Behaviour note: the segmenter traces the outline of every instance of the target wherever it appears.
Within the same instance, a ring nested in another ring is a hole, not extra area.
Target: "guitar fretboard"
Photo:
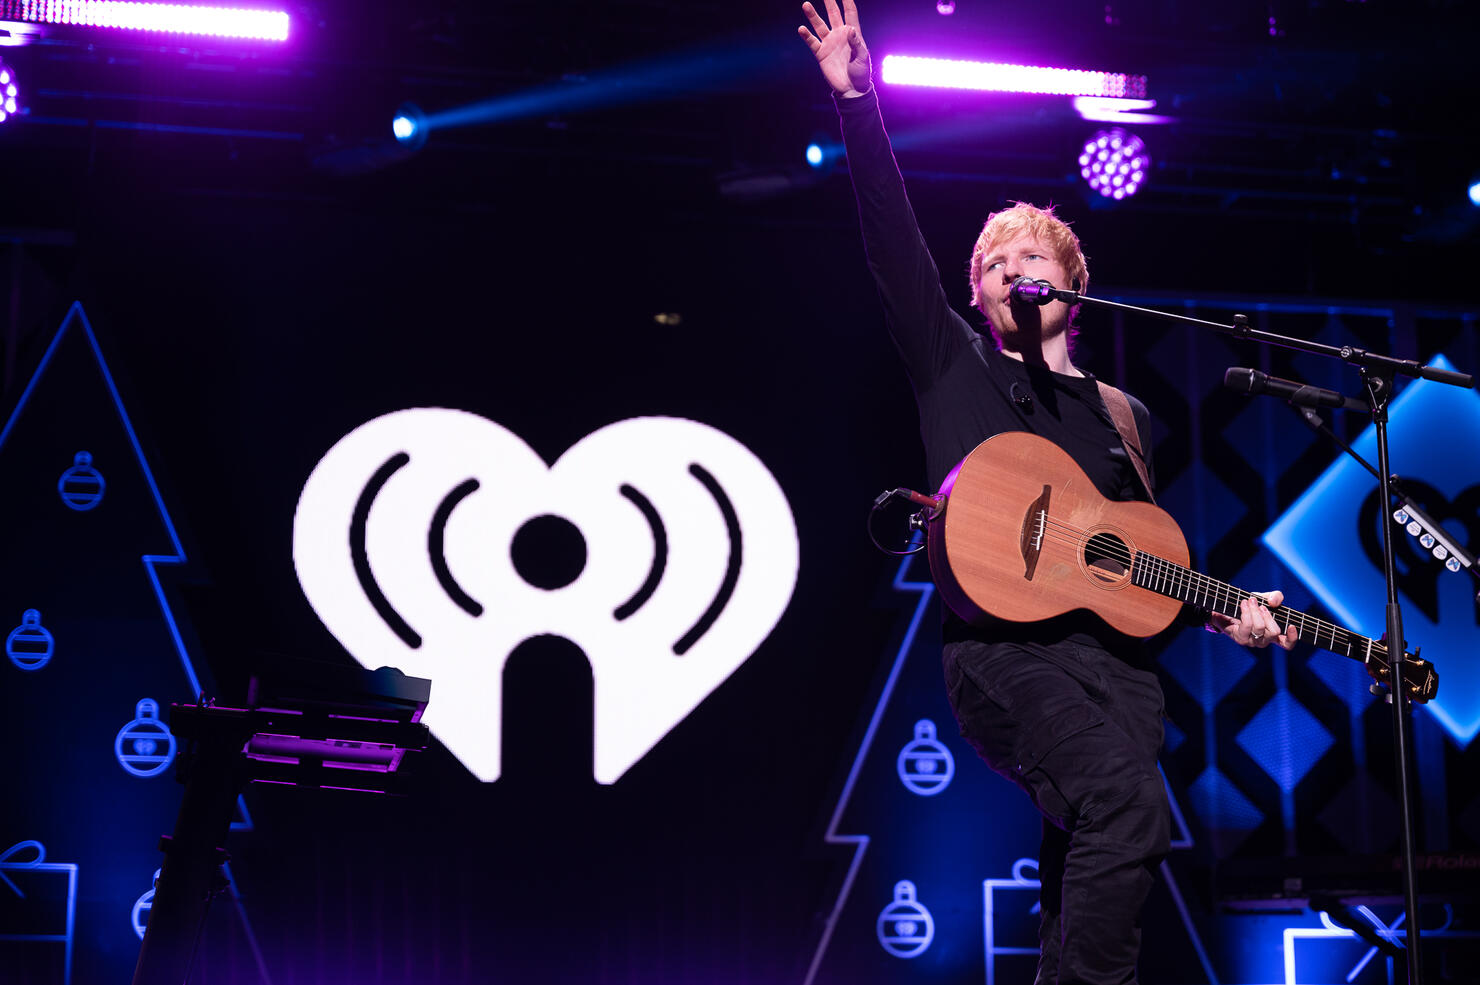
[[[1133,584],[1192,605],[1238,618],[1240,601],[1254,594],[1145,552],[1136,552],[1132,559],[1131,579]],[[1293,623],[1298,629],[1301,640],[1355,659],[1366,661],[1376,655],[1386,665],[1387,649],[1383,643],[1351,632],[1337,625],[1286,606],[1270,607],[1271,614],[1281,631]]]

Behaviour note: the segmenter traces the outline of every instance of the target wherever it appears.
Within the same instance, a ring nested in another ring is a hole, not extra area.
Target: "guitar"
[[[991,618],[1016,622],[1035,622],[1076,610],[1088,610],[1122,633],[1146,638],[1169,627],[1185,603],[1237,617],[1241,600],[1253,594],[1191,570],[1186,539],[1172,516],[1150,503],[1111,501],[1102,496],[1069,454],[1044,438],[1024,432],[1004,432],[982,442],[946,478],[927,515],[927,544],[931,570],[942,597],[961,618],[978,623]],[[1392,684],[1388,645],[1283,605],[1269,607],[1278,626],[1297,625],[1300,639],[1363,663],[1375,681]],[[1414,701],[1425,702],[1435,696],[1439,677],[1430,663],[1406,652],[1401,655],[1403,681]]]

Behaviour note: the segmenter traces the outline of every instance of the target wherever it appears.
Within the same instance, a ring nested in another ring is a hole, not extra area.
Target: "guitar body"
[[[1186,541],[1174,519],[1149,503],[1111,501],[1102,496],[1068,454],[1044,438],[1026,432],[1005,432],[983,441],[945,478],[926,528],[931,572],[943,598],[959,616],[978,625],[989,621],[1037,622],[1078,610],[1089,611],[1125,635],[1147,637],[1162,631],[1176,618],[1184,601],[1236,618],[1249,592],[1190,570]],[[1295,627],[1301,639],[1363,663],[1374,680],[1390,688],[1401,685],[1415,702],[1426,702],[1437,694],[1438,676],[1431,663],[1403,650],[1395,659],[1384,643],[1282,605],[1269,607],[1277,625]]]
[[[978,625],[990,618],[1032,623],[1080,609],[1092,612],[1120,632],[1145,638],[1166,629],[1181,611],[1182,602],[1131,583],[1129,560],[1142,551],[1184,566],[1190,560],[1185,538],[1171,515],[1149,503],[1111,501],[1102,496],[1068,453],[1044,438],[1025,432],[1003,432],[984,441],[961,462],[942,484],[943,510],[927,527],[930,568],[944,599],[959,616]]]

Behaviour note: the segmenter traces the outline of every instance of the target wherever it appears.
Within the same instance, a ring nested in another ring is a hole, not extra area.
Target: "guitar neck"
[[[1142,551],[1136,552],[1132,560],[1132,583],[1162,595],[1238,619],[1240,602],[1254,594]],[[1272,606],[1268,609],[1281,630],[1292,624],[1298,628],[1300,639],[1341,655],[1365,662],[1375,659],[1386,666],[1388,649],[1382,642],[1349,631],[1338,625],[1287,606]]]

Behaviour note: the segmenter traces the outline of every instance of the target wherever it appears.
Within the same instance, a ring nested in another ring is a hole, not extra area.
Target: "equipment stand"
[[[1395,375],[1401,374],[1467,388],[1476,386],[1473,376],[1375,353],[1350,346],[1335,347],[1251,328],[1247,316],[1236,314],[1232,325],[1082,295],[1075,291],[1058,290],[1041,281],[1040,288],[1029,295],[1040,305],[1056,299],[1071,306],[1083,302],[1138,313],[1161,319],[1208,328],[1231,336],[1337,358],[1360,368],[1376,429],[1383,514],[1391,508],[1391,492],[1387,416]],[[1400,791],[1401,831],[1408,982],[1412,985],[1422,985],[1420,938],[1415,865],[1413,782],[1410,773],[1411,722],[1409,716],[1411,704],[1404,672],[1407,652],[1397,594],[1392,535],[1385,515],[1383,519],[1383,563],[1387,592],[1385,619],[1389,672],[1385,681],[1391,702],[1397,782]]]

